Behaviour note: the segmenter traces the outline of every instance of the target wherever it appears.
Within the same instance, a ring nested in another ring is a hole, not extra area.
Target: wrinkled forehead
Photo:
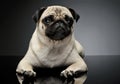
[[[71,17],[72,17],[72,15],[69,10],[65,7],[59,6],[49,6],[43,13],[41,17],[41,19],[49,15],[54,15],[54,17],[65,17],[65,15],[67,15]]]

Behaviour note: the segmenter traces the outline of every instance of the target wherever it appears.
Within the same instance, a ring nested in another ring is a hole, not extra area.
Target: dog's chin
[[[52,40],[57,41],[61,41],[67,37],[67,36],[62,35],[60,36],[50,36],[49,38]]]

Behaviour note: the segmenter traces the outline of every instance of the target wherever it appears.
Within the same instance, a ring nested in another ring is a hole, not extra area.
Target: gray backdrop
[[[79,21],[75,24],[75,35],[76,39],[80,41],[83,46],[84,46],[86,55],[90,56],[91,55],[120,55],[120,8],[120,1],[118,0],[4,0],[4,1],[0,3],[0,29],[0,55],[9,55],[20,56],[25,54],[27,50],[29,43],[29,41],[35,28],[35,24],[32,18],[33,13],[39,8],[45,6],[52,5],[56,4],[65,6],[70,7],[76,10],[80,15],[81,16]]]

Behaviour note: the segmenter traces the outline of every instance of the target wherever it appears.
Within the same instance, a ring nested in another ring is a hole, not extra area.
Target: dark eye
[[[72,17],[66,16],[65,15],[65,19],[68,24],[72,24],[73,22],[73,21]]]
[[[51,18],[47,18],[46,17],[45,22],[48,23],[52,22],[52,19]]]
[[[72,21],[71,19],[67,19],[69,20],[66,20],[69,25]]]
[[[66,15],[65,18],[65,20],[68,24],[70,28],[73,24],[73,18]]]
[[[43,21],[45,24],[49,24],[49,23],[53,22],[53,16],[51,15],[43,19]]]

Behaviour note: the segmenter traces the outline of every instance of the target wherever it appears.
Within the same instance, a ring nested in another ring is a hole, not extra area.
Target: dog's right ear
[[[37,10],[33,15],[32,17],[35,22],[36,24],[44,11],[45,9],[46,11],[46,7],[42,7],[42,8]]]

